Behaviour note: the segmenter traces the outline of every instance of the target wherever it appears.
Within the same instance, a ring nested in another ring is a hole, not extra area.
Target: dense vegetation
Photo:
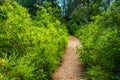
[[[1,2],[0,9],[0,80],[50,80],[51,76],[51,75],[58,65],[61,60],[62,56],[64,52],[64,49],[67,43],[68,37],[68,35],[64,25],[61,24],[60,21],[46,11],[49,11],[40,5],[40,9],[38,9],[36,16],[35,15],[34,19],[31,19],[30,15],[27,10],[19,5],[15,2],[10,0],[11,1],[7,1]],[[53,9],[49,7],[49,10]]]
[[[83,46],[81,49],[77,49],[80,54],[79,60],[85,69],[83,77],[87,80],[120,80],[120,23],[120,0],[0,0],[0,80],[50,80],[52,74],[55,70],[60,62],[64,52],[64,50],[68,40],[68,34],[66,28],[68,29],[69,34],[74,35],[79,38]]]
[[[120,80],[120,26],[119,20],[120,22],[120,7],[118,7],[118,6],[120,2],[118,1],[119,2],[115,1],[117,2],[113,3],[112,7],[105,12],[103,12],[100,14],[96,16],[94,16],[91,18],[95,21],[89,22],[90,23],[79,25],[80,29],[76,31],[76,36],[78,36],[82,43],[83,47],[82,49],[79,49],[80,55],[80,61],[83,65],[85,69],[85,73],[84,77],[88,79],[86,80]]]

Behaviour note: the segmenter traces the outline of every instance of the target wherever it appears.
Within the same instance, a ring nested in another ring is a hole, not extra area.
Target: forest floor
[[[82,71],[82,66],[81,66],[79,61],[77,60],[79,56],[80,55],[76,53],[77,51],[77,47],[82,47],[82,46],[79,41],[78,39],[73,36],[70,36],[69,39],[67,47],[65,51],[65,53],[62,61],[59,67],[55,72],[52,77],[53,79],[54,80],[78,80],[80,78]]]

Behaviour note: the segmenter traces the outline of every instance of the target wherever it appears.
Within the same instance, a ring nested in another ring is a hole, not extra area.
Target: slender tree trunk
[[[67,13],[66,12],[66,2],[67,1],[63,0],[63,14]]]

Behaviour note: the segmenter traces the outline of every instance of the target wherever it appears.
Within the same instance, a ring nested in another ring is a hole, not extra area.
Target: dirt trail
[[[81,71],[82,73],[82,68],[80,64],[77,60],[78,56],[78,54],[76,54],[76,50],[77,50],[76,46],[80,45],[78,46],[81,47],[80,43],[78,39],[72,36],[70,36],[69,39],[69,41],[66,49],[65,52],[63,60],[60,66],[55,72],[52,77],[53,77],[53,80],[77,80],[80,76]]]

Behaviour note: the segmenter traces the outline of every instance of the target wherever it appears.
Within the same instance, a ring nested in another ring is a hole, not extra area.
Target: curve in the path
[[[77,80],[80,76],[82,69],[82,68],[79,61],[77,59],[79,55],[77,54],[76,53],[77,48],[75,47],[79,46],[77,47],[81,47],[80,43],[78,39],[72,36],[70,36],[69,39],[69,41],[66,49],[65,52],[63,60],[60,66],[55,72],[52,77],[53,79],[54,80]]]

